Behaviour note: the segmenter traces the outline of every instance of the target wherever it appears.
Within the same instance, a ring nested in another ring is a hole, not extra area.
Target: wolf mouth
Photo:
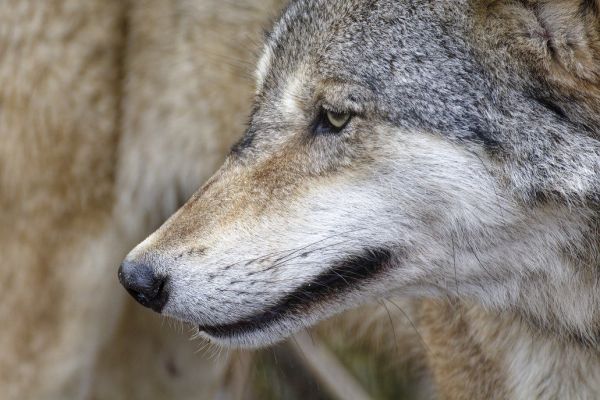
[[[337,296],[356,288],[359,283],[367,282],[386,271],[392,257],[392,252],[385,248],[374,248],[365,250],[358,254],[352,255],[334,263],[331,268],[301,286],[264,311],[230,324],[207,326],[199,326],[199,330],[215,338],[220,338],[243,335],[264,328],[277,322],[292,314],[300,314],[309,309],[312,304]]]

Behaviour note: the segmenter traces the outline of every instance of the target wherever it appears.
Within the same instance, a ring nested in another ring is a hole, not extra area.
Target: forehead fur
[[[423,129],[461,138],[477,139],[482,131],[479,115],[486,113],[489,106],[482,98],[482,88],[484,93],[490,84],[482,67],[472,55],[473,51],[467,43],[469,9],[464,2],[433,2],[426,5],[411,1],[296,1],[290,6],[276,25],[267,41],[267,46],[272,54],[270,67],[264,82],[263,99],[281,98],[290,81],[297,78],[298,65],[309,65],[303,71],[303,79],[317,86],[320,81],[331,80],[362,86],[377,95],[372,98],[376,104],[371,114],[407,129]]]

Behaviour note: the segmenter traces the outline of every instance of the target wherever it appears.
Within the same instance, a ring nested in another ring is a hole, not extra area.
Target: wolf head
[[[174,216],[130,253],[118,273],[123,284],[140,302],[160,312],[198,325],[205,336],[224,345],[259,346],[278,341],[298,330],[345,309],[392,294],[423,297],[456,297],[502,311],[512,310],[560,335],[594,341],[598,318],[597,208],[600,194],[600,7],[596,1],[535,1],[299,0],[292,2],[266,38],[262,57],[258,63],[256,100],[247,131],[218,172]]]

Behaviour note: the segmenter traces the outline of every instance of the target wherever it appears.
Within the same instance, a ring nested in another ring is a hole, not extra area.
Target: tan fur
[[[508,45],[511,52],[523,60],[525,65],[535,65],[535,72],[547,79],[553,84],[561,85],[561,90],[569,89],[584,92],[598,89],[597,84],[600,77],[600,33],[598,29],[597,10],[585,9],[581,1],[567,0],[547,1],[528,0],[524,1],[483,1],[485,9],[481,11],[481,16],[486,19],[486,27],[495,29],[489,34],[482,36]],[[596,0],[588,1],[590,9]],[[599,7],[597,2],[595,8]]]
[[[126,69],[127,73],[124,89],[123,125],[124,135],[119,147],[118,212],[120,217],[133,219],[144,218],[153,226],[161,222],[189,197],[221,163],[225,154],[243,130],[253,94],[253,87],[251,73],[260,41],[262,30],[277,12],[280,1],[260,2],[251,0],[240,4],[223,4],[210,0],[164,2],[157,0],[134,1],[130,10]],[[125,229],[138,224],[123,222]]]
[[[464,315],[465,307],[461,304],[455,304],[430,301],[423,301],[420,311],[419,325],[428,347],[427,359],[434,376],[438,394],[440,399],[506,399],[508,394],[504,391],[505,381],[501,368],[496,361],[483,351],[469,319]]]
[[[3,325],[0,341],[0,385],[3,389],[3,398],[15,399],[76,397],[86,390],[85,371],[90,369],[91,356],[113,325],[112,311],[118,304],[113,281],[104,278],[111,265],[116,262],[126,247],[109,234],[115,172],[114,168],[118,130],[123,10],[121,1],[84,1],[6,1],[0,16],[0,138],[0,253],[2,257],[2,296],[0,315]],[[106,328],[101,330],[86,322],[96,319],[102,320]]]
[[[600,3],[596,0],[583,1],[575,0],[517,0],[503,1],[477,0],[478,12],[475,16],[475,27],[473,40],[478,43],[482,53],[481,59],[494,70],[505,61],[506,54],[511,58],[511,64],[524,72],[521,76],[513,76],[509,79],[520,81],[523,86],[528,87],[533,79],[545,82],[548,97],[553,97],[567,115],[584,123],[597,124],[600,113],[600,13]],[[521,65],[514,65],[515,61]]]
[[[242,130],[247,115],[253,88],[250,74],[262,31],[276,11],[278,2],[247,1],[242,4],[225,4],[210,0],[166,2],[159,0],[134,1],[130,10],[127,55],[127,80],[124,91],[125,103],[123,121],[124,131],[119,150],[118,199],[116,215],[131,242],[138,240],[173,211],[213,172]],[[203,346],[203,342],[190,342],[188,329],[176,329],[150,313],[142,313],[130,302],[121,318],[117,332],[105,345],[100,357],[92,392],[97,399],[148,399],[212,397],[215,390],[238,390],[236,385],[220,387],[218,364],[224,361],[211,359],[204,353],[194,353]]]
[[[168,370],[185,370],[219,374],[206,359],[192,354],[201,345],[188,343],[187,334],[161,327],[160,319],[151,315],[120,315],[123,296],[116,281],[116,268],[125,251],[174,210],[215,168],[242,129],[253,90],[250,72],[260,33],[277,7],[260,1],[225,5],[210,1],[88,1],[55,0],[49,1],[8,1],[0,13],[0,232],[2,297],[0,320],[4,321],[0,343],[0,384],[3,399],[119,398],[128,394],[145,398],[178,397],[199,380],[198,375],[190,376],[190,386],[176,386],[172,375],[158,383]],[[139,362],[140,358],[152,358],[161,342],[165,359],[157,356],[157,364]],[[194,395],[209,394],[214,387],[194,387]],[[94,374],[95,358],[102,347],[102,357]],[[139,335],[150,326],[154,335]],[[121,362],[126,351],[132,364]],[[120,324],[113,337],[109,338],[120,317]]]
[[[135,305],[130,303],[124,309],[118,328],[102,349],[93,376],[93,382],[89,396],[94,399],[119,400],[142,399],[181,399],[212,398],[217,390],[234,391],[238,386],[226,387],[221,386],[224,369],[228,364],[226,356],[211,357],[212,352],[198,352],[203,343],[189,341],[190,333],[189,329],[177,324],[169,323],[146,312],[137,312]]]

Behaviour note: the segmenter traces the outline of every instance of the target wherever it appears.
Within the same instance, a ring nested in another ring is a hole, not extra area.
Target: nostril
[[[144,306],[152,309],[157,312],[161,312],[168,299],[168,292],[166,289],[167,278],[156,274],[149,264],[126,261],[119,267],[118,276],[120,282],[131,296],[137,301]]]

